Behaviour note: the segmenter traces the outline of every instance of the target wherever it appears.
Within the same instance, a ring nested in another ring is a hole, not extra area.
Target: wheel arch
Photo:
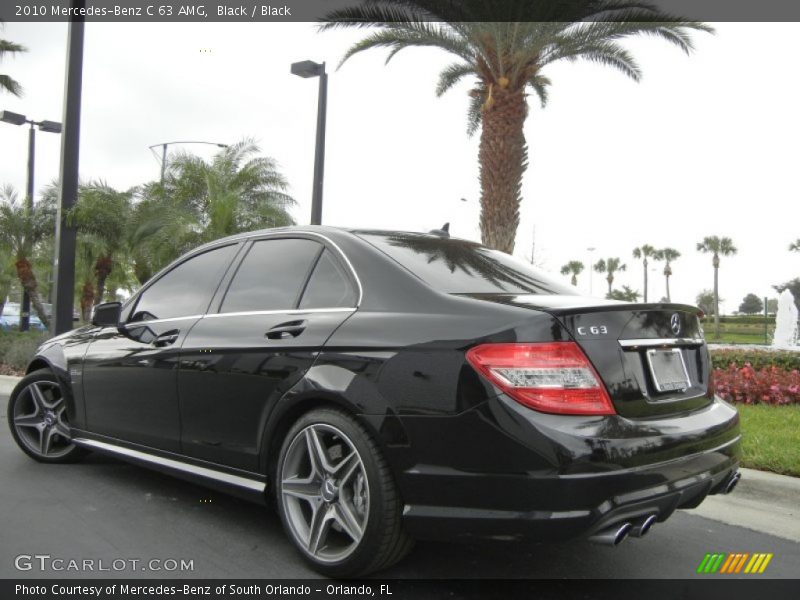
[[[386,411],[382,414],[364,414],[356,405],[340,394],[317,390],[309,390],[304,393],[288,394],[280,400],[267,423],[262,436],[261,471],[266,475],[268,484],[272,484],[281,446],[286,435],[297,420],[307,413],[317,409],[328,408],[335,409],[347,415],[366,430],[376,443],[386,459],[393,463],[389,446],[399,438],[407,445],[407,438],[399,420],[392,411]]]

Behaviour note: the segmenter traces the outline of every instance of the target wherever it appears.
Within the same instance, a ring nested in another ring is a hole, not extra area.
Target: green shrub
[[[35,353],[36,349],[50,336],[46,333],[32,332],[25,333],[19,332],[2,332],[0,335],[0,362],[16,370],[24,370],[28,363]]]
[[[761,313],[760,315],[723,316],[720,317],[720,324],[738,324],[763,325],[764,321],[764,317]],[[706,315],[701,321],[705,327],[715,324],[713,316]],[[770,325],[775,325],[775,314],[768,316],[767,321]]]
[[[748,363],[756,370],[772,366],[789,371],[796,369],[800,370],[800,352],[759,350],[753,349],[712,349],[710,352],[712,364],[715,369],[727,369],[732,362],[741,367]]]

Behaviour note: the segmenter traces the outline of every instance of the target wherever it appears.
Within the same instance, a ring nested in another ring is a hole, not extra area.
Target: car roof
[[[388,230],[364,228],[350,228],[321,225],[296,225],[291,226],[263,229],[240,233],[218,239],[198,247],[191,252],[193,254],[216,246],[263,236],[284,233],[307,233],[328,236],[334,239],[344,236],[359,236],[359,234],[378,235],[405,235],[425,237],[444,240],[450,239],[474,244],[478,243],[458,238],[452,238],[433,233],[396,230]]]

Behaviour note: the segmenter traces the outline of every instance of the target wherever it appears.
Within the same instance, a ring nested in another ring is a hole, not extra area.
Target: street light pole
[[[322,214],[325,144],[327,101],[327,81],[328,77],[325,71],[325,63],[318,63],[308,60],[291,64],[291,73],[305,78],[314,77],[319,77],[319,83],[314,167],[312,196],[311,225],[320,225],[322,221]]]
[[[26,191],[26,211],[29,217],[33,214],[34,181],[35,141],[35,130],[33,121],[30,122],[28,145],[27,182]],[[19,327],[20,331],[28,331],[30,327],[30,295],[24,289],[20,309],[20,316]]]
[[[55,335],[72,330],[73,316],[75,273],[76,228],[67,223],[67,214],[77,201],[79,177],[79,155],[84,29],[83,17],[75,17],[69,24],[67,47],[67,68],[65,85],[64,122],[61,151],[60,186],[60,200],[57,214],[55,272],[54,285],[55,291],[53,312],[54,322],[51,326]],[[73,0],[72,5],[76,8],[85,8],[85,0]]]
[[[154,154],[153,149],[160,146],[162,148],[160,180],[161,184],[164,184],[166,166],[167,152],[168,145],[185,144],[202,144],[213,145],[223,149],[229,147],[229,145],[224,143],[204,141],[173,141],[169,142],[161,143],[149,146],[149,148]]]

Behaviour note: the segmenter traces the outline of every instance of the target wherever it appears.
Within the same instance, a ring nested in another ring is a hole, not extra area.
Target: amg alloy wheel
[[[304,415],[292,428],[284,441],[276,474],[276,490],[279,508],[284,525],[294,543],[312,566],[324,574],[341,577],[359,575],[385,567],[400,559],[410,548],[410,542],[400,527],[400,503],[388,469],[377,447],[366,431],[347,416],[337,411],[324,409]]]
[[[60,385],[53,374],[48,370],[40,370],[26,376],[13,390],[8,406],[8,419],[13,437],[22,450],[35,459],[41,462],[71,462],[83,456],[87,452],[75,446],[70,441],[71,435],[66,413],[65,399]]]

